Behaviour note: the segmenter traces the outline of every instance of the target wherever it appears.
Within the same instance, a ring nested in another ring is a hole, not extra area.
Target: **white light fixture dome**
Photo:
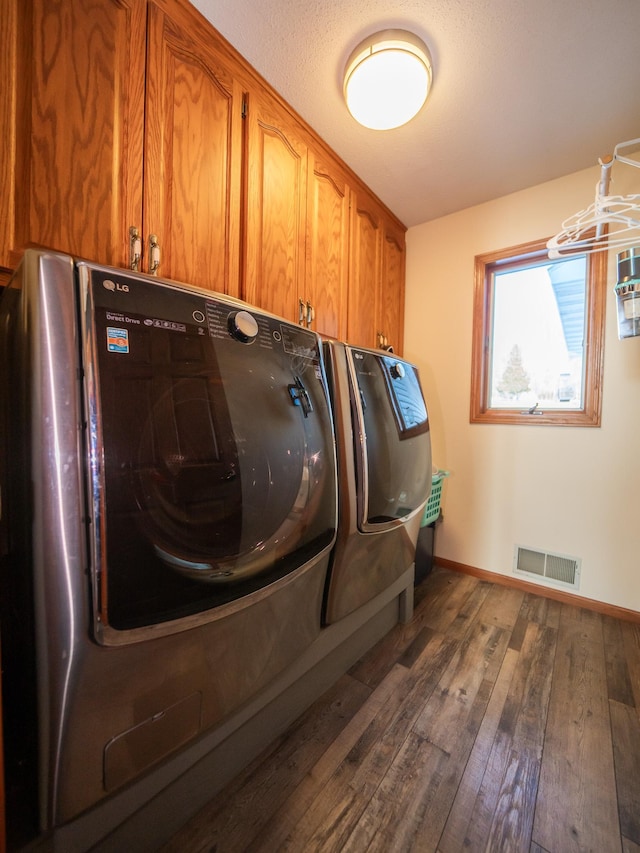
[[[348,109],[358,122],[368,128],[378,130],[391,129],[403,125],[417,114],[425,102],[432,83],[432,64],[428,48],[416,35],[404,30],[391,29],[379,32],[363,40],[350,55],[345,68],[344,85],[344,94]]]

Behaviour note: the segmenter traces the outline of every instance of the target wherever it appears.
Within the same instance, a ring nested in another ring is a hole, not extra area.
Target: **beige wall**
[[[615,252],[610,252],[607,296],[602,427],[596,428],[473,425],[469,424],[471,344],[474,256],[557,233],[563,220],[592,203],[600,168],[589,169],[410,229],[407,236],[407,286],[405,328],[405,356],[419,366],[431,420],[434,463],[452,473],[444,484],[442,504],[444,519],[436,534],[436,555],[461,563],[510,576],[515,544],[582,558],[579,595],[640,611],[640,337],[618,341],[615,296]],[[640,192],[640,171],[620,163],[614,164],[612,193]]]

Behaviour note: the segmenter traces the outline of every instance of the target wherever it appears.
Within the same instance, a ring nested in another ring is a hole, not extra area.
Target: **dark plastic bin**
[[[420,527],[417,543],[415,562],[415,574],[414,585],[418,585],[421,581],[425,579],[432,570],[433,566],[436,522],[435,521],[427,525]]]

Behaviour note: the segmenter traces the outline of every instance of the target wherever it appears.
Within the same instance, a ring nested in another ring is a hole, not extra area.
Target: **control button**
[[[228,327],[232,336],[243,343],[249,343],[254,340],[258,333],[259,329],[256,319],[247,311],[242,310],[230,315],[228,319]]]
[[[192,314],[193,319],[194,319],[197,324],[202,324],[205,320],[205,316],[203,312],[199,310],[195,310]]]
[[[405,369],[402,363],[397,362],[391,368],[391,373],[392,377],[400,379],[404,378],[405,374]]]

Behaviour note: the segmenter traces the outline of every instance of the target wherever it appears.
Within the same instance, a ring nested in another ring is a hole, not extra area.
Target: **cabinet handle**
[[[307,301],[306,306],[306,328],[310,328],[315,317],[315,311],[311,303]]]
[[[149,235],[149,272],[153,275],[157,275],[160,262],[160,249],[157,236],[154,234]]]
[[[303,300],[299,297],[299,312],[298,325],[304,325],[305,317],[305,304]]]
[[[139,229],[134,226],[130,226],[129,230],[130,250],[130,269],[139,272],[142,252],[142,242]]]

